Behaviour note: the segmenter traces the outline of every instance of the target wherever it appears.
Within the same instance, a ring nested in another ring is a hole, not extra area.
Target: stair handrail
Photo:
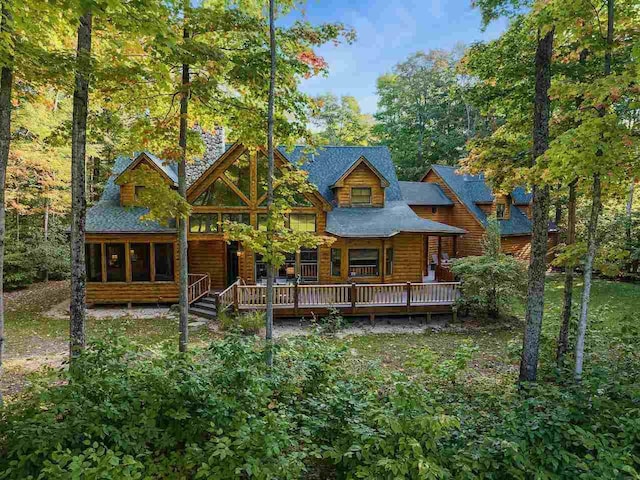
[[[190,305],[198,300],[203,297],[209,294],[210,288],[210,279],[208,273],[201,274],[189,273],[189,279],[194,278],[198,278],[192,283],[190,282],[188,286],[188,304]]]

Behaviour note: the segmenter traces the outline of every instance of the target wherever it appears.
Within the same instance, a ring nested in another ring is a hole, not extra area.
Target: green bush
[[[482,256],[471,256],[454,260],[452,272],[461,279],[461,286],[462,294],[458,302],[460,307],[470,311],[477,315],[487,316],[491,318],[498,318],[502,315],[509,312],[512,306],[524,298],[527,279],[525,262],[500,252],[500,227],[495,217],[488,221],[486,234],[484,239]]]
[[[322,472],[322,478],[421,479],[425,478],[494,479],[530,478],[587,479],[640,478],[640,360],[637,343],[626,345],[628,332],[625,328],[610,338],[604,361],[591,360],[582,385],[543,383],[518,391],[515,386],[453,381],[464,370],[476,349],[465,342],[450,359],[439,360],[426,350],[416,360],[425,375],[386,373],[366,362],[357,372],[344,368],[345,349],[316,336],[278,342],[272,371],[265,366],[264,341],[252,337],[230,334],[206,348],[183,354],[167,350],[151,353],[116,337],[111,343],[96,343],[80,356],[70,372],[61,372],[61,381],[35,388],[0,411],[0,479],[132,478],[236,478],[279,479],[309,478],[312,473]]]
[[[220,315],[218,319],[220,327],[223,331],[236,331],[246,335],[255,335],[265,328],[266,317],[264,312],[256,310],[236,315],[231,315],[224,312]]]

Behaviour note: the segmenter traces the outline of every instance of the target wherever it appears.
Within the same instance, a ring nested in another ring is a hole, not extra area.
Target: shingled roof
[[[399,184],[403,199],[408,205],[421,206],[451,206],[455,203],[447,197],[438,184],[432,183],[422,182],[400,181]]]
[[[327,146],[318,148],[314,151],[305,146],[297,146],[290,152],[283,147],[279,148],[280,152],[294,164],[300,164],[300,168],[310,173],[307,179],[317,187],[320,194],[331,203],[335,203],[334,193],[331,186],[335,184],[347,170],[353,166],[362,156],[376,168],[381,175],[389,182],[389,186],[385,189],[385,201],[394,201],[402,199],[399,185],[389,149],[385,146]]]
[[[483,225],[487,225],[487,215],[477,204],[494,202],[494,195],[482,175],[459,174],[456,167],[435,164],[430,167],[439,175],[467,208]],[[528,204],[531,197],[523,188],[519,187],[511,193],[514,203],[510,208],[510,215],[508,219],[499,220],[502,235],[506,236],[513,235],[526,235],[532,233],[532,225],[529,219],[516,205]]]
[[[148,209],[139,207],[121,207],[120,202],[120,187],[115,184],[115,179],[132,163],[133,159],[125,157],[118,157],[115,162],[112,175],[107,182],[99,202],[88,210],[86,220],[86,231],[92,233],[117,233],[124,232],[157,233],[176,232],[175,222],[171,221],[168,225],[162,225],[157,222],[144,221],[139,218],[149,211]]]
[[[467,232],[463,229],[418,217],[404,201],[386,201],[384,208],[336,208],[327,213],[327,222],[326,231],[341,237],[364,238],[370,237],[381,238],[391,237],[401,232],[416,233],[426,233],[448,235],[460,235]]]

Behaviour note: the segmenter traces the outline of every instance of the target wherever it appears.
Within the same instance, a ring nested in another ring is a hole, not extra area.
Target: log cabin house
[[[301,196],[288,218],[289,228],[335,237],[333,245],[291,253],[277,273],[276,307],[281,314],[294,314],[337,307],[348,313],[392,313],[449,311],[457,296],[457,286],[446,266],[453,257],[478,253],[482,219],[469,213],[463,196],[447,183],[458,176],[448,167],[433,167],[422,182],[399,182],[387,147],[369,147],[326,147],[309,154],[304,147],[276,151],[276,169],[303,168],[317,191]],[[259,228],[266,215],[266,156],[261,151],[253,152],[240,143],[225,146],[221,131],[203,135],[208,149],[202,159],[187,165],[188,200],[192,206],[188,237],[189,295],[194,313],[205,315],[228,308],[263,308],[266,269],[260,258],[242,245],[224,240],[223,221],[229,219]],[[175,222],[164,225],[140,219],[147,210],[135,202],[142,186],[127,183],[124,173],[146,165],[175,189],[177,182],[177,166],[164,162],[147,151],[130,158],[119,157],[99,202],[88,211],[86,229],[87,303],[176,303],[178,298],[178,248]],[[503,222],[531,224],[518,207],[512,207]],[[485,215],[484,203],[473,208]],[[527,198],[522,192],[519,202]]]

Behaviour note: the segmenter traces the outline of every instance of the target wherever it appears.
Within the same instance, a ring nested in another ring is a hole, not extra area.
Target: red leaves
[[[299,61],[300,61],[313,69],[313,73],[316,74],[320,71],[328,66],[326,62],[323,57],[317,55],[311,50],[310,50],[299,53],[297,57]],[[307,72],[304,77],[308,78],[311,76],[311,72]]]

